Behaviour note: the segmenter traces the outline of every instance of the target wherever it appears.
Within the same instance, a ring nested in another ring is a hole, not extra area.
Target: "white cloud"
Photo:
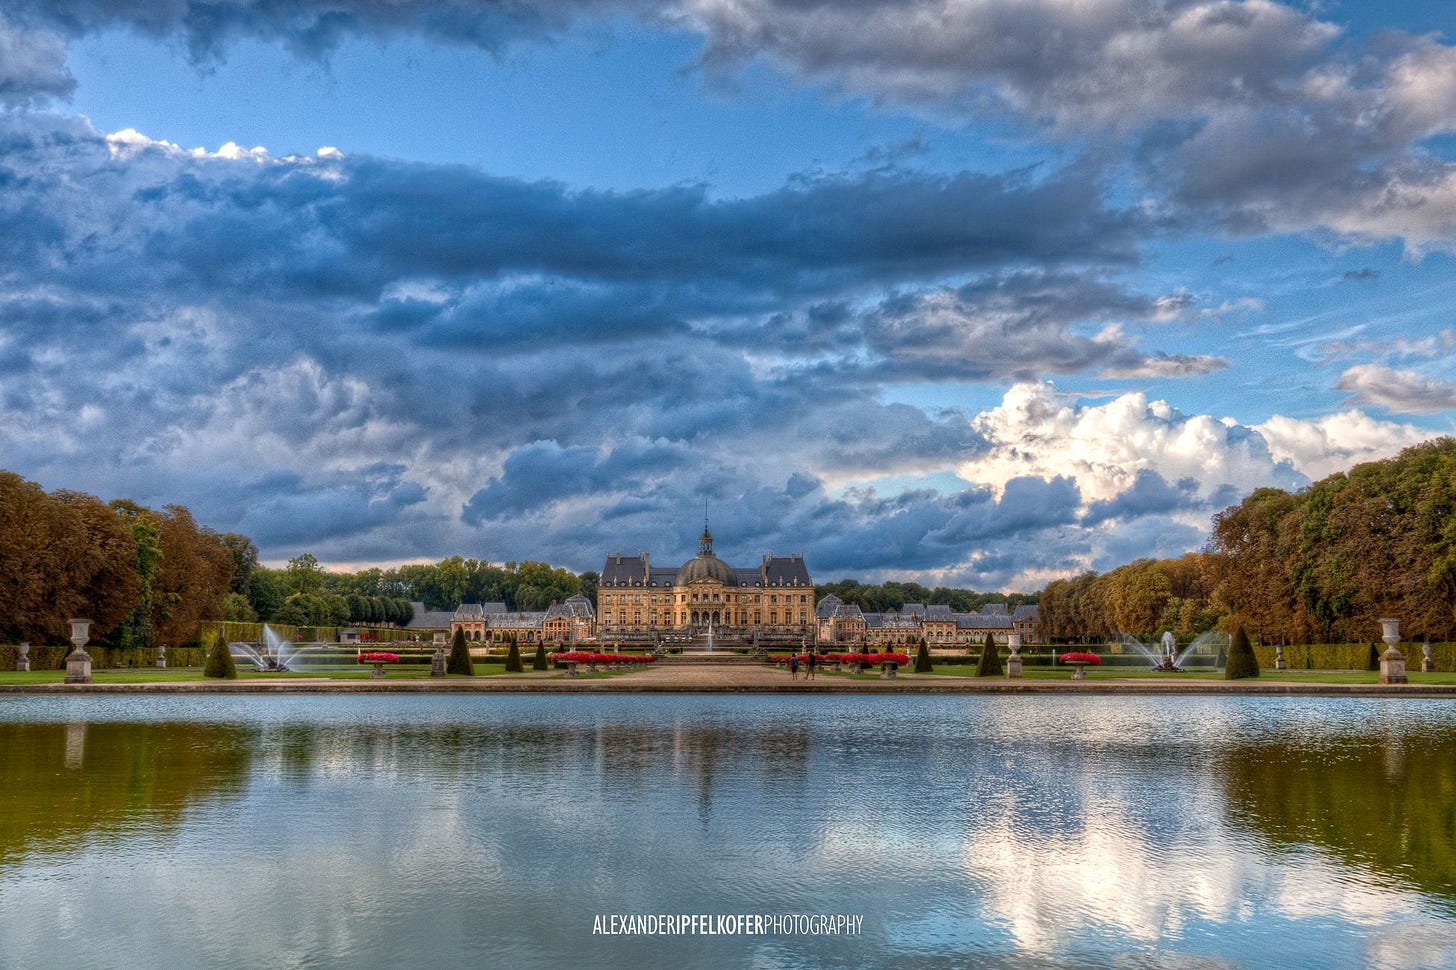
[[[1272,455],[1264,439],[1248,427],[1204,415],[1186,415],[1163,401],[1149,401],[1142,392],[1125,393],[1100,406],[1080,406],[1049,383],[1013,385],[999,406],[979,415],[972,424],[992,443],[987,453],[960,464],[957,473],[968,480],[996,485],[1023,474],[1046,478],[1063,475],[1075,478],[1086,502],[1109,500],[1131,488],[1139,471],[1151,470],[1171,484],[1190,478],[1196,482],[1198,497],[1209,499],[1224,486],[1233,486],[1241,492],[1269,484],[1292,489],[1304,483],[1293,467]]]
[[[1346,470],[1356,464],[1391,457],[1401,450],[1434,437],[1432,432],[1412,425],[1376,420],[1358,410],[1351,410],[1312,421],[1304,421],[1276,415],[1254,428],[1263,436],[1276,459],[1289,462],[1312,480],[1317,480],[1335,472]]]
[[[1343,372],[1337,384],[1337,389],[1352,392],[1351,402],[1381,406],[1393,412],[1404,413],[1433,413],[1456,408],[1456,382],[1425,378],[1412,370],[1397,370],[1374,364],[1362,364],[1350,368]]]

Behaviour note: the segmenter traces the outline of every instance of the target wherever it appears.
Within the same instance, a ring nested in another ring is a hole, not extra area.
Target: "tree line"
[[[272,569],[258,564],[257,550],[249,543],[240,558],[234,592],[225,599],[223,619],[272,622],[304,626],[338,626],[346,624],[407,624],[413,616],[411,602],[422,602],[427,610],[452,610],[464,602],[504,602],[509,610],[538,611],[579,592],[595,599],[598,574],[594,572],[575,573],[537,561],[497,563],[454,556],[433,564],[409,564],[387,569],[373,567],[352,573],[325,571],[315,556],[305,553],[291,559],[283,569]]]
[[[978,612],[989,603],[1006,603],[1009,610],[1014,611],[1017,605],[1038,602],[1039,593],[983,593],[968,589],[945,587],[928,588],[918,583],[889,581],[881,584],[866,584],[854,579],[846,579],[833,583],[815,585],[816,602],[832,594],[846,603],[857,605],[864,612],[883,613],[892,610],[900,611],[907,602],[929,605],[949,605],[953,612]]]
[[[234,558],[230,543],[246,542],[245,537],[221,535],[196,523],[187,508],[173,504],[156,511],[126,500],[107,503],[87,494],[65,490],[49,492],[11,472],[0,472],[0,636],[12,642],[63,643],[69,636],[68,617],[90,617],[92,641],[118,647],[179,646],[194,640],[200,621],[217,617],[234,578]]]
[[[1090,573],[1049,583],[1039,599],[1042,634],[1060,641],[1093,640],[1120,633],[1154,637],[1166,628],[1185,638],[1214,627],[1227,632],[1241,626],[1267,643],[1334,643],[1371,641],[1378,633],[1379,617],[1400,617],[1403,639],[1448,641],[1456,637],[1456,440],[1446,437],[1408,448],[1394,458],[1368,463],[1329,476],[1296,493],[1263,487],[1215,516],[1206,550],[1167,560],[1141,559],[1101,575]]]

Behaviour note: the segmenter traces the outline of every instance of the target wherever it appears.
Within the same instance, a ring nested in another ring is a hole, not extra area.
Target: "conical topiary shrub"
[[[1369,671],[1379,671],[1380,667],[1380,663],[1381,651],[1376,642],[1372,641],[1369,646],[1366,669]]]
[[[532,669],[536,671],[544,671],[549,670],[547,660],[545,646],[544,642],[538,643],[533,662]]]
[[[472,658],[462,628],[457,628],[454,633],[446,668],[448,674],[457,674],[471,676],[475,674]]]
[[[1235,632],[1228,652],[1224,675],[1225,679],[1240,679],[1260,676],[1260,670],[1258,662],[1244,628],[1240,625]]]
[[[224,635],[220,631],[208,655],[204,669],[204,676],[211,678],[237,679],[238,675],[235,663]]]
[[[999,655],[999,650],[996,645],[992,634],[988,632],[985,637],[980,658],[977,665],[976,672],[976,677],[1001,676],[1003,672]]]
[[[926,639],[921,637],[914,660],[913,671],[917,673],[930,673],[932,670],[932,664]]]
[[[517,639],[514,635],[510,638],[508,653],[505,664],[505,672],[522,672],[524,670],[521,659]]]

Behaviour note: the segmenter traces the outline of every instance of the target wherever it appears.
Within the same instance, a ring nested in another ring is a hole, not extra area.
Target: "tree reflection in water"
[[[1215,765],[1227,793],[1229,820],[1283,845],[1310,845],[1323,849],[1356,870],[1374,870],[1433,896],[1456,908],[1456,731],[1444,730],[1422,736],[1411,732],[1369,732],[1318,744],[1294,740],[1235,746],[1222,752]]]
[[[254,729],[222,724],[179,722],[89,724],[78,721],[69,723],[0,723],[0,868],[29,852],[66,850],[86,838],[119,838],[142,829],[175,830],[188,807],[234,795],[246,784],[258,733]]]

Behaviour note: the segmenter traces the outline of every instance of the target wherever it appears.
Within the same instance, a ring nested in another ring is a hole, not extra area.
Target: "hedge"
[[[119,648],[88,645],[85,650],[91,656],[94,670],[124,668],[131,669],[155,667],[157,656],[156,648]],[[74,649],[69,645],[31,645],[28,654],[32,671],[64,669],[66,656]],[[205,662],[207,651],[199,647],[168,647],[166,654],[168,667],[201,667]],[[14,671],[19,657],[18,645],[0,645],[0,671]]]
[[[323,626],[317,627],[296,627],[284,624],[268,623],[269,627],[284,641],[321,642],[337,642],[340,632],[345,629],[354,629],[379,638],[369,642],[388,643],[410,642],[417,636],[423,644],[432,642],[433,631],[403,629],[405,628],[350,625],[342,627]],[[220,630],[229,642],[262,642],[264,622],[207,621],[201,625],[201,636],[205,643]]]
[[[1338,670],[1365,670],[1369,651],[1369,642],[1332,644],[1298,644],[1283,647],[1283,655],[1289,669]],[[1456,643],[1432,643],[1432,657],[1438,671],[1456,671]],[[1423,654],[1420,642],[1401,641],[1397,646],[1406,657],[1408,670],[1419,672]],[[1266,671],[1274,670],[1275,647],[1271,644],[1255,644],[1254,650],[1261,667]],[[1385,648],[1382,643],[1380,649],[1383,654]]]

